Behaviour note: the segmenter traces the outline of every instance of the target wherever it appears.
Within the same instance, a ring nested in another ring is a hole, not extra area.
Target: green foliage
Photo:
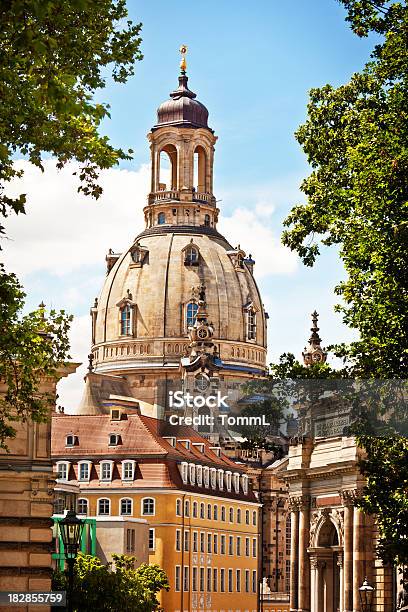
[[[357,503],[364,511],[376,515],[379,528],[380,538],[378,551],[383,561],[398,565],[406,565],[408,560],[408,440],[404,437],[375,437],[363,435],[358,438],[359,444],[366,449],[366,457],[361,463],[362,472],[367,477],[367,482],[362,499]]]
[[[48,415],[50,406],[55,405],[56,396],[46,393],[39,393],[40,378],[55,376],[57,368],[64,364],[69,349],[68,336],[69,324],[72,318],[63,311],[57,312],[52,309],[46,319],[44,307],[22,317],[25,295],[14,274],[6,274],[0,263],[0,382],[6,385],[5,395],[0,396],[0,448],[8,449],[5,440],[16,435],[12,423],[17,420],[25,421],[28,417],[37,422],[45,420]]]
[[[44,152],[51,154],[58,160],[59,169],[73,158],[81,163],[79,190],[97,199],[103,190],[97,183],[98,168],[108,168],[129,157],[129,153],[113,147],[105,136],[101,136],[98,131],[101,121],[109,115],[108,105],[93,101],[95,91],[105,86],[110,68],[114,82],[124,82],[133,74],[135,61],[143,58],[139,50],[141,24],[135,25],[128,21],[125,0],[3,0],[0,7],[0,187],[0,214],[6,217],[11,211],[24,214],[25,194],[13,199],[4,194],[4,184],[19,175],[13,165],[13,155],[22,154],[41,169]]]
[[[152,612],[159,609],[157,594],[162,590],[169,590],[169,584],[166,574],[156,565],[143,564],[134,570],[135,558],[123,555],[113,555],[115,567],[113,570],[112,564],[105,565],[96,557],[79,553],[74,568],[74,610],[78,612],[108,612]],[[67,590],[67,576],[58,572],[54,574],[53,587],[58,590]]]
[[[351,373],[356,376],[381,378],[404,377],[408,369],[407,331],[408,327],[407,260],[408,228],[408,106],[408,49],[407,45],[408,11],[406,2],[379,2],[344,0],[351,26],[362,37],[372,30],[385,35],[384,41],[375,48],[371,59],[362,72],[353,75],[350,82],[337,88],[330,85],[311,90],[307,122],[298,129],[296,136],[308,157],[313,173],[303,181],[301,188],[308,202],[294,207],[284,223],[289,229],[283,233],[283,242],[298,253],[306,265],[312,266],[319,254],[320,245],[337,245],[348,277],[334,289],[343,302],[335,308],[343,314],[344,323],[359,331],[359,339],[349,345],[335,346],[336,355],[347,359]]]
[[[60,169],[71,159],[80,162],[79,188],[84,194],[98,198],[103,191],[98,183],[98,169],[112,167],[122,159],[128,159],[130,153],[114,147],[98,131],[102,120],[109,115],[108,105],[94,102],[95,91],[105,86],[110,71],[114,81],[124,82],[133,74],[135,61],[141,59],[139,34],[141,26],[128,21],[125,0],[3,0],[0,4],[0,217],[25,213],[26,193],[12,199],[5,194],[6,183],[22,174],[14,168],[13,161],[17,155],[22,155],[41,170],[44,157],[50,154],[55,157]],[[65,313],[52,311],[45,324],[41,310],[23,317],[24,294],[17,278],[0,267],[0,380],[8,386],[7,396],[0,400],[0,447],[5,447],[5,439],[14,435],[12,420],[24,420],[30,416],[35,420],[42,420],[55,399],[38,393],[39,376],[52,375],[68,356],[67,332],[70,319]],[[5,234],[4,222],[0,221],[0,237]],[[46,335],[38,333],[43,329]]]

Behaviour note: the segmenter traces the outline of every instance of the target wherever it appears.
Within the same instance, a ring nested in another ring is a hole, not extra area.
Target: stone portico
[[[357,446],[353,437],[339,436],[330,438],[300,438],[290,446],[287,470],[283,476],[289,487],[291,519],[291,569],[290,612],[360,612],[359,588],[366,576],[375,589],[373,612],[391,612],[393,608],[393,574],[391,568],[384,567],[375,554],[377,532],[374,518],[363,513],[354,505],[364,486],[364,480],[358,468],[358,461],[361,451]]]

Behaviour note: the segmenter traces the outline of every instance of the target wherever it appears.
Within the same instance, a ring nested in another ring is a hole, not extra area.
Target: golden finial
[[[181,45],[179,50],[182,56],[182,58],[180,64],[180,68],[181,72],[183,75],[186,74],[187,64],[186,59],[186,55],[188,48],[186,45]]]

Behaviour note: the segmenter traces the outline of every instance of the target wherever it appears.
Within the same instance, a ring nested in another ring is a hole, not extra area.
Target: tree
[[[0,217],[4,218],[11,214],[25,213],[26,193],[14,199],[7,196],[5,189],[9,180],[22,175],[13,164],[16,155],[24,156],[33,164],[42,169],[42,161],[46,155],[54,156],[60,169],[70,160],[77,160],[80,165],[78,190],[97,199],[103,190],[98,184],[98,169],[113,167],[120,159],[129,159],[131,151],[126,152],[111,145],[107,137],[99,134],[100,121],[109,116],[108,105],[94,102],[95,91],[104,87],[109,76],[109,68],[115,82],[123,83],[133,74],[135,61],[142,59],[139,36],[141,25],[134,25],[128,20],[125,0],[3,0],[0,7]],[[25,295],[16,277],[0,266],[0,380],[8,386],[7,394],[0,402],[0,446],[5,447],[5,439],[15,433],[10,421],[32,417],[35,421],[45,418],[52,399],[38,394],[38,378],[43,374],[49,375],[68,358],[67,330],[70,319],[64,312],[51,312],[45,326],[46,335],[39,333],[44,326],[42,309],[27,316],[22,316]],[[4,221],[0,218],[0,239],[5,233]]]
[[[407,260],[408,228],[407,214],[408,202],[408,109],[406,103],[408,92],[408,50],[406,40],[408,24],[408,10],[406,2],[341,0],[348,10],[348,19],[358,36],[366,36],[370,30],[385,35],[384,41],[377,46],[362,72],[354,74],[348,84],[335,88],[330,85],[311,90],[307,122],[297,130],[296,138],[303,147],[313,171],[300,187],[307,198],[307,204],[295,206],[285,221],[288,228],[283,235],[283,242],[298,253],[306,265],[312,266],[319,253],[319,244],[337,245],[348,277],[334,289],[344,302],[336,307],[347,325],[358,330],[360,338],[350,344],[335,347],[336,354],[347,359],[350,373],[355,376],[385,378],[404,377],[408,369],[407,329],[408,325]]]
[[[46,320],[44,307],[25,316],[21,315],[25,296],[14,274],[6,274],[0,263],[0,382],[5,386],[5,394],[0,396],[0,448],[7,449],[6,439],[16,436],[12,423],[18,420],[24,421],[30,418],[35,421],[40,422],[47,418],[50,406],[55,405],[55,397],[49,394],[39,392],[39,382],[41,377],[55,375],[57,368],[63,364],[68,355],[68,334],[69,324],[72,318],[63,311],[57,312],[52,309]]]
[[[303,181],[301,188],[307,198],[307,204],[295,206],[285,221],[284,244],[297,251],[306,265],[313,265],[319,253],[319,244],[337,245],[348,278],[334,289],[344,302],[336,307],[347,325],[358,330],[359,340],[334,347],[335,352],[346,360],[347,369],[340,374],[365,378],[404,379],[408,368],[407,331],[408,327],[407,258],[408,230],[407,210],[408,206],[408,48],[407,44],[408,16],[407,1],[391,2],[383,0],[340,0],[347,10],[347,19],[357,36],[367,36],[371,31],[383,36],[362,72],[353,75],[348,84],[335,88],[330,85],[311,90],[307,122],[295,133],[312,167],[312,174]],[[366,511],[376,514],[380,534],[379,553],[385,561],[408,563],[407,484],[408,444],[405,436],[373,436],[363,429],[357,436],[357,441],[367,452],[361,468],[367,479],[367,485],[359,505]],[[402,385],[403,401],[399,407],[405,419],[401,429],[407,426],[406,386]],[[389,391],[386,383],[385,394],[390,399]]]
[[[169,590],[169,584],[165,572],[156,565],[141,564],[138,568],[134,569],[136,558],[123,555],[113,555],[115,567],[110,564],[105,565],[96,557],[80,553],[76,559],[74,570],[74,596],[73,607],[76,612],[92,612],[96,610],[102,612],[152,612],[159,609],[159,603],[156,596],[162,590]],[[67,579],[64,573],[55,572],[53,582],[53,588],[57,590],[67,590]]]

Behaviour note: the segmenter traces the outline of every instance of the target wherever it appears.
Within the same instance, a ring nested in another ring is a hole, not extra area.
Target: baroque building
[[[170,393],[182,389],[182,382],[199,393],[218,390],[228,395],[229,401],[226,411],[233,410],[240,397],[240,384],[255,377],[263,377],[266,371],[266,330],[267,318],[253,273],[255,261],[239,246],[233,246],[217,230],[219,211],[213,189],[213,171],[216,136],[208,124],[208,111],[189,88],[183,56],[178,86],[158,109],[156,123],[148,135],[151,154],[151,190],[144,208],[145,228],[121,254],[110,250],[107,256],[107,275],[100,295],[91,310],[92,324],[92,370],[94,375],[87,386],[100,389],[125,380],[130,394],[138,399],[143,413],[160,419],[172,411],[169,402]],[[80,415],[100,410],[89,399],[100,392],[88,389],[79,410]],[[228,433],[204,428],[201,433],[212,436],[215,441]],[[202,325],[193,339],[191,332],[200,309]],[[200,365],[196,348],[200,354],[213,357]]]
[[[149,563],[157,563],[169,577],[170,591],[160,594],[161,605],[166,612],[209,610],[238,610],[256,612],[258,599],[259,527],[259,503],[249,484],[249,479],[244,466],[239,466],[223,454],[220,447],[213,446],[190,427],[169,425],[166,421],[143,416],[135,405],[129,409],[129,402],[111,398],[110,414],[77,416],[64,414],[55,415],[53,419],[53,457],[56,468],[58,487],[75,486],[79,488],[77,507],[78,515],[96,520],[96,553],[104,562],[111,561],[112,552],[135,555],[139,564],[144,559],[147,551]]]

